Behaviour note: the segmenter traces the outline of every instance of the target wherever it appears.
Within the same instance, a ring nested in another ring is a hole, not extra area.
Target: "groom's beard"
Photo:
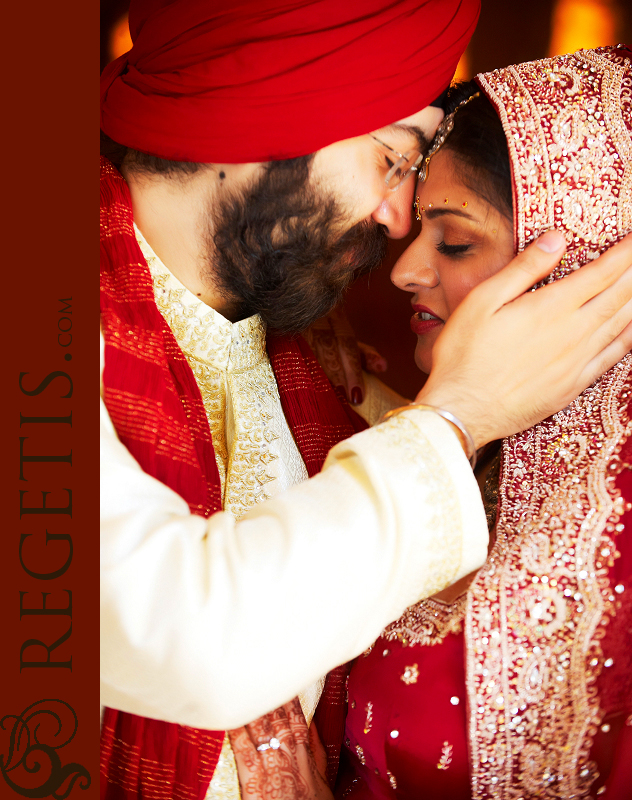
[[[340,300],[345,289],[354,278],[379,266],[385,254],[387,238],[383,228],[371,219],[354,225],[341,235],[332,235],[332,231],[346,230],[345,216],[334,199],[315,189],[309,183],[309,157],[288,161],[271,163],[258,181],[242,195],[231,198],[217,210],[212,210],[214,233],[209,237],[208,256],[212,265],[209,276],[231,308],[233,318],[244,318],[258,312],[270,328],[282,333],[298,333],[329,312]]]

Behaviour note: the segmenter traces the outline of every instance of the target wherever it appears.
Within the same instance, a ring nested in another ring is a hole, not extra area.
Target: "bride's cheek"
[[[476,263],[463,259],[452,271],[449,279],[444,282],[444,289],[448,298],[450,311],[451,314],[474,288],[489,276],[486,269],[487,265],[484,263]]]

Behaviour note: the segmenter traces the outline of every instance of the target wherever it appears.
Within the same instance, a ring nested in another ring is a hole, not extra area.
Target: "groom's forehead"
[[[392,146],[397,145],[397,149],[406,150],[415,148],[424,154],[435,134],[436,130],[444,115],[443,111],[439,106],[431,105],[405,117],[371,132]]]
[[[370,133],[379,134],[388,137],[390,141],[399,142],[405,142],[409,145],[411,145],[423,152],[427,147],[435,131],[429,130],[424,131],[419,125],[415,125],[402,122],[394,122]]]

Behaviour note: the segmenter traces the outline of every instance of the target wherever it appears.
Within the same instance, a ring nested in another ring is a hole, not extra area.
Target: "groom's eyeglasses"
[[[422,160],[422,154],[416,150],[411,150],[404,154],[398,152],[372,134],[369,135],[383,147],[398,157],[397,160],[392,159],[387,156],[387,163],[390,167],[384,181],[390,190],[396,190],[412,173],[417,171]]]

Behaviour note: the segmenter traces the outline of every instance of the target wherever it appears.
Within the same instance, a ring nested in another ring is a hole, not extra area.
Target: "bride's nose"
[[[390,277],[393,284],[403,291],[415,292],[421,288],[431,289],[439,285],[439,278],[437,273],[423,253],[419,236],[411,244],[398,259],[391,273]]]

